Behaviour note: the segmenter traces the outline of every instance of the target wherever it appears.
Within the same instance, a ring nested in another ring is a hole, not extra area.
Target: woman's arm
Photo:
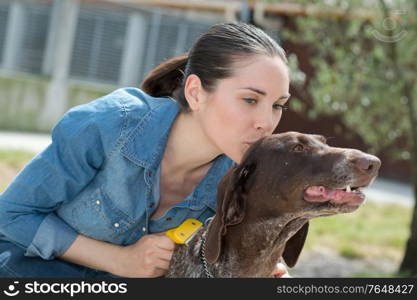
[[[82,190],[93,180],[109,153],[114,149],[123,133],[125,118],[123,102],[111,94],[103,98],[74,108],[65,114],[52,131],[52,144],[30,162],[17,176],[0,197],[0,234],[26,250],[25,256],[38,256],[48,260],[61,255],[68,249],[79,234],[54,212],[63,204],[72,201],[77,195]]]
[[[66,252],[58,258],[94,269],[105,271],[123,277],[158,277],[164,275],[168,269],[175,245],[168,237],[162,234],[152,234],[143,236],[138,242],[129,246],[120,246],[92,239],[83,235],[78,235],[74,242]]]
[[[108,272],[113,273],[115,269],[115,258],[119,255],[122,250],[122,246],[116,245],[109,243],[92,239],[83,235],[78,235],[74,241],[64,254],[58,258],[77,264],[85,266],[93,269],[100,270]]]

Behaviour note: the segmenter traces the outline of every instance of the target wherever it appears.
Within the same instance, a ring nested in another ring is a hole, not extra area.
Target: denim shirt
[[[160,196],[159,182],[161,162],[166,145],[170,129],[180,109],[173,98],[151,97],[139,89],[133,88],[124,88],[89,103],[77,106],[68,111],[52,130],[52,142],[47,148],[28,163],[0,197],[0,239],[10,241],[26,249],[25,256],[39,256],[45,259],[52,259],[63,254],[70,246],[79,233],[95,239],[121,245],[130,245],[146,234],[165,231],[180,224],[187,218],[196,218],[203,221],[215,213],[217,186],[226,171],[234,164],[232,160],[223,154],[216,157],[206,175],[190,194],[183,201],[172,207],[160,218],[151,221],[150,217],[157,207]]]

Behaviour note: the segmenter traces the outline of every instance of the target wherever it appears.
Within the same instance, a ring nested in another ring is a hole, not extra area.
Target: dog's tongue
[[[306,189],[304,195],[304,199],[309,202],[320,202],[331,201],[332,203],[339,204],[351,202],[356,203],[360,202],[364,200],[363,194],[351,192],[344,191],[339,189],[329,189],[322,186],[313,186]]]

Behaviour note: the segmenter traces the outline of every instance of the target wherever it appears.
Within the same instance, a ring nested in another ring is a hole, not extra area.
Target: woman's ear
[[[187,78],[185,84],[184,90],[184,94],[185,98],[187,101],[191,110],[192,111],[196,111],[200,110],[203,104],[205,104],[206,98],[206,94],[203,89],[200,78],[196,75],[194,74],[190,74]]]

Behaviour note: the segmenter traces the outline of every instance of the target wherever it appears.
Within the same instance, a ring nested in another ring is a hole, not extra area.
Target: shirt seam
[[[117,151],[123,144],[124,138],[125,138],[125,134],[128,123],[128,114],[127,109],[125,103],[123,103],[124,99],[122,97],[120,102],[121,106],[121,110],[123,114],[123,121],[118,138],[116,141],[115,145],[113,146],[111,151],[109,153],[107,159],[110,159]]]

